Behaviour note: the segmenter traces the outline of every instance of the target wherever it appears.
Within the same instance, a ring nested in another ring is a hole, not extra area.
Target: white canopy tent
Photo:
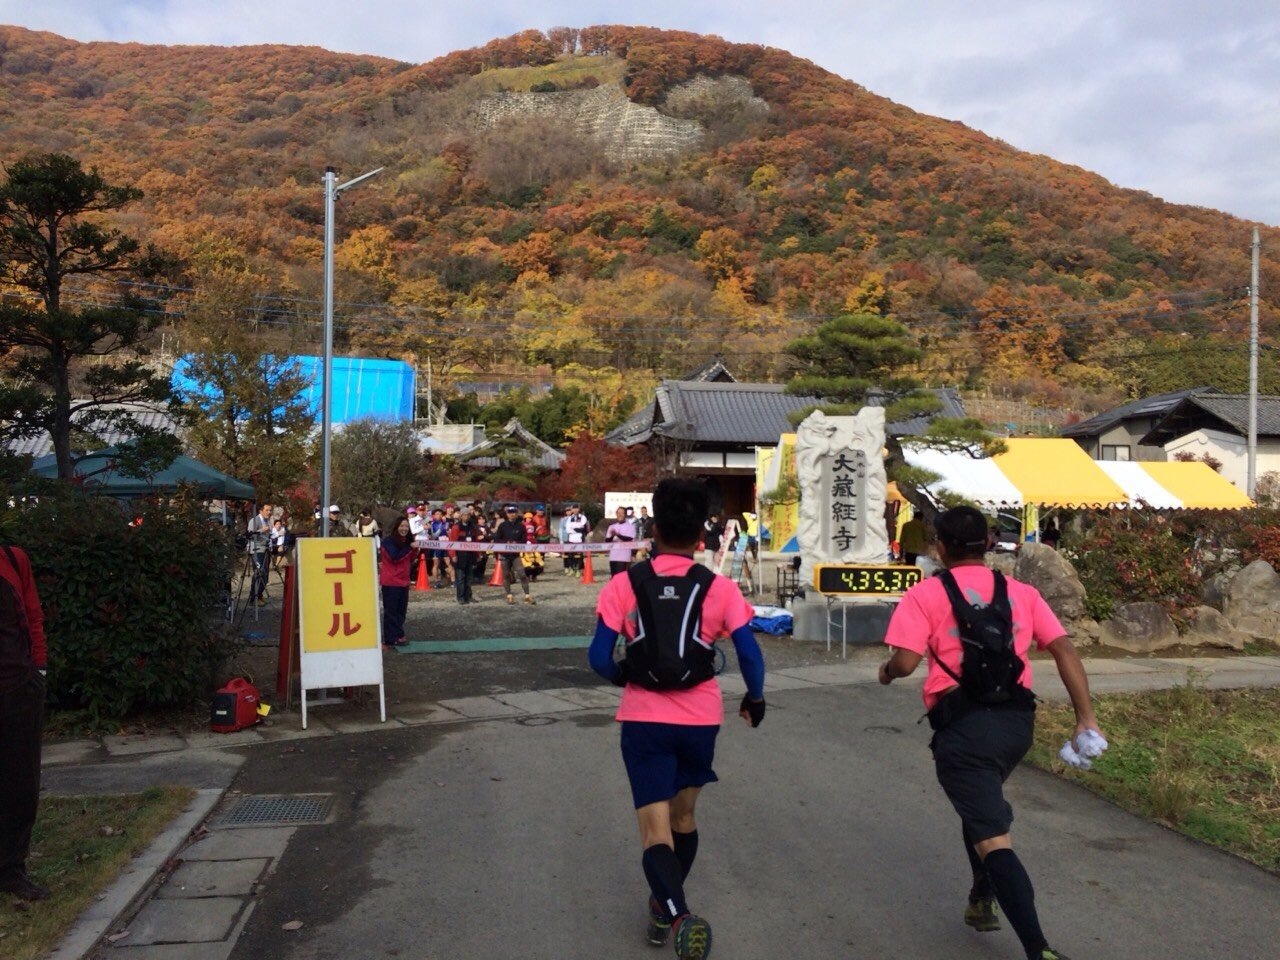
[[[1156,481],[1138,462],[1122,461],[1096,461],[1097,466],[1103,470],[1113,482],[1117,484],[1127,496],[1131,507],[1136,507],[1143,504],[1156,509],[1180,509],[1184,505],[1182,499],[1176,497]]]
[[[1023,496],[991,458],[976,459],[964,453],[921,447],[904,446],[903,453],[908,464],[937,474],[942,478],[924,487],[925,491],[935,498],[944,490],[980,506],[1007,509],[1020,509],[1023,505]]]

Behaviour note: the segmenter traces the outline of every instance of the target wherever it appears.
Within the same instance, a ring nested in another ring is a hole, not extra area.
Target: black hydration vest
[[[1025,666],[1015,650],[1012,612],[1004,576],[998,571],[993,571],[994,589],[991,603],[985,606],[974,606],[964,598],[952,573],[948,570],[939,575],[949,599],[958,624],[962,648],[961,670],[958,676],[939,658],[938,663],[973,701],[985,705],[1005,703],[1026,695],[1018,682]]]
[[[705,567],[695,563],[681,576],[658,576],[650,560],[631,566],[627,573],[636,599],[639,617],[636,638],[628,641],[626,649],[626,676],[629,681],[650,690],[675,690],[691,688],[715,676],[715,655],[712,643],[704,641],[701,636],[701,619],[702,607],[715,575]]]

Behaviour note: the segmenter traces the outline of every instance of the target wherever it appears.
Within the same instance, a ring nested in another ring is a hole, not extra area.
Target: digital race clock
[[[816,565],[814,575],[816,591],[823,594],[862,594],[879,596],[890,595],[900,595],[923,579],[923,572],[919,567],[902,565]]]

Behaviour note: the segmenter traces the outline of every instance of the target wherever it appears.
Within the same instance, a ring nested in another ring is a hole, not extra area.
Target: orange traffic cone
[[[488,582],[489,586],[501,587],[505,586],[505,581],[502,562],[502,554],[496,553],[491,554],[494,564],[493,574]]]
[[[415,585],[415,589],[421,591],[428,591],[432,589],[427,569],[428,563],[428,558],[424,555],[420,557],[417,577]]]
[[[583,560],[583,571],[581,576],[580,583],[585,584],[594,584],[592,561],[593,556],[591,552],[585,552],[582,554]]]

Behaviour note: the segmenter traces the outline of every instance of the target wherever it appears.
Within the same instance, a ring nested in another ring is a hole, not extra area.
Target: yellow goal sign
[[[307,690],[366,685],[378,685],[382,720],[386,721],[381,639],[381,614],[376,557],[372,538],[299,538],[297,545],[302,726],[307,727]]]

